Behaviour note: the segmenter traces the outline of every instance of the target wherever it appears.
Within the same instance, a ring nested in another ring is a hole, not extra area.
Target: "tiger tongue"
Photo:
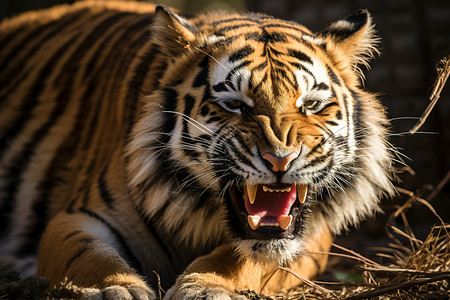
[[[246,187],[245,192],[245,207],[249,215],[254,216],[258,216],[262,218],[267,216],[274,217],[286,216],[289,215],[290,210],[296,199],[297,195],[295,183],[288,192],[274,192],[264,191],[262,185],[257,185],[257,188],[255,190],[255,186],[251,187]],[[254,197],[253,203],[251,203],[250,198]],[[252,193],[256,193],[256,195],[252,195]]]

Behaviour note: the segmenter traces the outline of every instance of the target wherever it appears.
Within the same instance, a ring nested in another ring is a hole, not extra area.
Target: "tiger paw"
[[[240,295],[224,287],[216,286],[205,286],[200,284],[192,283],[184,283],[181,287],[175,286],[169,290],[164,298],[166,300],[205,300],[247,300],[248,298],[242,295]]]
[[[115,299],[124,300],[130,300],[134,299],[139,300],[153,300],[157,298],[154,292],[149,288],[136,285],[124,286],[117,286],[108,287],[102,290],[94,288],[86,288],[81,291],[82,296],[81,299],[98,300],[117,300]]]

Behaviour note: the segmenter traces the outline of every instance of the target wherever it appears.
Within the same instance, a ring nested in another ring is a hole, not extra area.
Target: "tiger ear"
[[[167,7],[163,5],[157,5],[156,7],[154,19],[152,26],[151,25],[152,37],[156,44],[163,48],[167,55],[179,55],[180,52],[188,48],[191,43],[196,39],[195,35],[197,28],[187,20],[173,12]]]
[[[359,64],[367,65],[368,60],[373,57],[374,53],[379,53],[375,46],[376,46],[379,40],[375,33],[375,32],[371,16],[367,10],[362,9],[342,20],[337,21],[331,24],[326,30],[322,32],[322,36],[327,43],[327,48],[333,48],[338,51],[338,56],[347,58],[349,64],[354,67]]]

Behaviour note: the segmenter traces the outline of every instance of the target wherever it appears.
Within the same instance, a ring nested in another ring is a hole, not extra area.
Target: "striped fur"
[[[157,272],[165,289],[173,285],[166,298],[195,298],[199,295],[219,295],[220,299],[233,298],[234,289],[258,289],[278,265],[287,265],[308,277],[313,277],[325,267],[326,256],[309,256],[308,252],[329,250],[331,236],[377,211],[380,196],[392,194],[390,156],[385,138],[388,123],[383,109],[375,97],[361,89],[358,65],[365,64],[374,51],[375,39],[369,14],[364,10],[336,23],[317,35],[301,25],[258,14],[235,14],[213,13],[189,19],[181,17],[164,7],[132,2],[85,2],[30,13],[2,22],[0,28],[0,100],[0,269],[20,269],[24,277],[37,271],[56,285],[66,277],[86,290],[86,296],[101,292],[106,299],[118,296],[153,298]],[[308,185],[306,203],[287,206],[294,217],[287,229],[281,231],[278,224],[252,230],[247,222],[248,186],[283,188],[293,185]],[[266,288],[267,293],[298,284],[279,275]],[[281,172],[265,158],[266,153],[279,158],[297,155]],[[238,274],[254,274],[244,280]]]

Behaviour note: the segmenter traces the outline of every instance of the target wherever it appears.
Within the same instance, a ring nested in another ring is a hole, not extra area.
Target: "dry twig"
[[[450,54],[449,56],[442,58],[438,64],[436,69],[438,74],[435,82],[433,86],[433,89],[429,97],[430,102],[426,109],[422,115],[419,120],[409,132],[413,134],[424,124],[430,113],[433,109],[439,98],[441,92],[444,87],[447,80],[450,74]]]

